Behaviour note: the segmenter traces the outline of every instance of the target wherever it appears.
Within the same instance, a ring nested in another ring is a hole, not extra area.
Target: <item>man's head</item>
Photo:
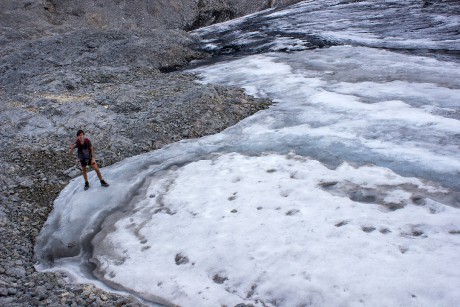
[[[82,143],[84,142],[85,134],[83,130],[78,130],[77,133],[77,139]]]

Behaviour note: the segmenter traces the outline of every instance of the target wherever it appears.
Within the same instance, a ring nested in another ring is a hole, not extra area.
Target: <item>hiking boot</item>
[[[100,180],[101,185],[104,187],[108,187],[110,185],[106,182],[104,181],[106,180]]]
[[[84,190],[88,190],[90,186],[88,181],[85,181]]]

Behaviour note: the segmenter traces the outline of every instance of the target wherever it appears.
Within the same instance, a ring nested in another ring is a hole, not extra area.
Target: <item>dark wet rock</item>
[[[292,209],[286,212],[287,217],[288,216],[292,216],[295,215],[301,211],[297,209]]]
[[[176,265],[180,265],[187,264],[189,261],[188,257],[179,253],[180,254],[176,254],[175,259],[175,261]]]
[[[338,184],[338,182],[336,181],[332,181],[328,182],[321,182],[320,185],[323,189],[327,190],[333,188],[334,186]]]
[[[382,234],[386,234],[391,233],[391,232],[392,231],[387,228],[382,228],[379,230]]]
[[[419,230],[416,230],[412,231],[411,235],[417,237],[421,236],[425,233],[424,232]]]
[[[424,231],[420,229],[420,225],[418,226],[413,225],[409,231],[402,232],[401,235],[402,236],[414,238],[425,238],[429,237],[424,233]]]
[[[376,196],[367,192],[368,191],[360,190],[358,191],[352,191],[350,194],[350,199],[357,202],[370,203],[372,203],[376,201]]]
[[[377,229],[373,226],[362,226],[362,230],[367,233],[370,233],[376,230]]]
[[[375,204],[379,205],[379,210],[383,212],[390,213],[404,208],[408,205],[426,206],[427,204],[427,199],[431,199],[437,201],[457,207],[455,200],[457,196],[457,193],[452,193],[448,195],[436,192],[433,193],[425,192],[416,186],[411,184],[393,185],[383,185],[372,188],[368,188],[348,181],[339,182],[335,181],[326,181],[318,183],[322,189],[334,195],[345,197],[347,197],[353,201],[365,204]],[[414,194],[407,200],[392,199],[391,195],[394,191],[400,189]],[[433,214],[438,213],[437,208],[427,206],[427,208]]]
[[[415,195],[417,196],[413,196],[411,199],[414,204],[421,206],[425,205],[426,203],[425,199],[421,196]]]
[[[403,202],[396,203],[390,202],[389,203],[385,202],[382,204],[391,211],[393,211],[404,208],[405,207],[405,203]]]
[[[348,224],[350,222],[346,221],[342,221],[335,224],[336,227],[341,227]]]
[[[218,284],[223,284],[227,279],[228,281],[228,278],[220,275],[219,274],[215,274],[213,278],[213,281]]]

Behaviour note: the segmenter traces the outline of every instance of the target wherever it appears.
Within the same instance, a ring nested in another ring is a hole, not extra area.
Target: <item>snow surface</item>
[[[460,195],[460,83],[459,63],[374,48],[344,45],[321,49],[282,53],[274,52],[248,56],[192,69],[206,82],[244,87],[249,94],[274,99],[274,105],[213,136],[179,142],[153,152],[131,158],[101,170],[111,185],[108,189],[93,185],[89,191],[82,191],[82,178],[76,178],[62,191],[46,224],[37,240],[36,255],[41,261],[39,269],[66,270],[82,281],[92,281],[90,261],[98,265],[93,274],[111,287],[133,293],[147,301],[179,306],[233,306],[241,302],[260,306],[456,306],[460,300]],[[297,28],[302,15],[285,11],[270,13],[272,17],[287,17],[271,24],[289,32],[289,23]],[[321,13],[322,4],[306,2],[293,6],[294,13],[311,5],[311,14],[328,19],[333,9]],[[337,18],[332,25],[336,39],[349,34],[366,39],[372,35],[357,36],[359,28],[340,27]],[[299,46],[298,38],[279,37],[273,48]],[[374,35],[383,44],[406,44]],[[240,24],[245,19],[217,26],[223,29]],[[458,19],[449,16],[445,24],[455,24]],[[95,174],[90,172],[90,182],[97,182]],[[314,24],[308,13],[305,22]],[[353,5],[370,5],[370,0]],[[434,41],[426,38],[427,46]]]
[[[341,305],[392,306],[396,305],[411,306],[454,306],[460,299],[458,289],[460,273],[456,260],[459,250],[460,236],[449,233],[459,230],[460,216],[459,210],[428,200],[424,207],[412,204],[413,191],[431,189],[416,179],[400,177],[387,169],[370,166],[355,168],[345,163],[335,170],[329,169],[317,161],[295,155],[270,154],[254,157],[233,153],[229,153],[198,161],[168,172],[160,179],[151,181],[142,200],[132,210],[133,214],[118,220],[109,234],[96,245],[95,255],[106,278],[119,284],[127,285],[138,293],[153,293],[181,306],[233,306],[242,302],[283,306],[334,306]],[[335,196],[323,187],[335,182],[346,185],[355,185],[380,192],[383,185],[389,192],[382,197],[389,203],[411,203],[403,209],[389,212],[385,205],[356,203],[345,196]],[[109,257],[98,251],[114,250]],[[177,264],[178,259],[186,258],[186,263]]]

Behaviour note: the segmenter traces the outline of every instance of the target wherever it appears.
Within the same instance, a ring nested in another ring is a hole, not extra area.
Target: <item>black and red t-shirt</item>
[[[82,145],[78,139],[76,140],[75,145],[77,147],[78,151],[78,159],[81,161],[87,160],[91,160],[91,147],[92,145],[89,139],[87,138],[85,138],[84,142]]]

